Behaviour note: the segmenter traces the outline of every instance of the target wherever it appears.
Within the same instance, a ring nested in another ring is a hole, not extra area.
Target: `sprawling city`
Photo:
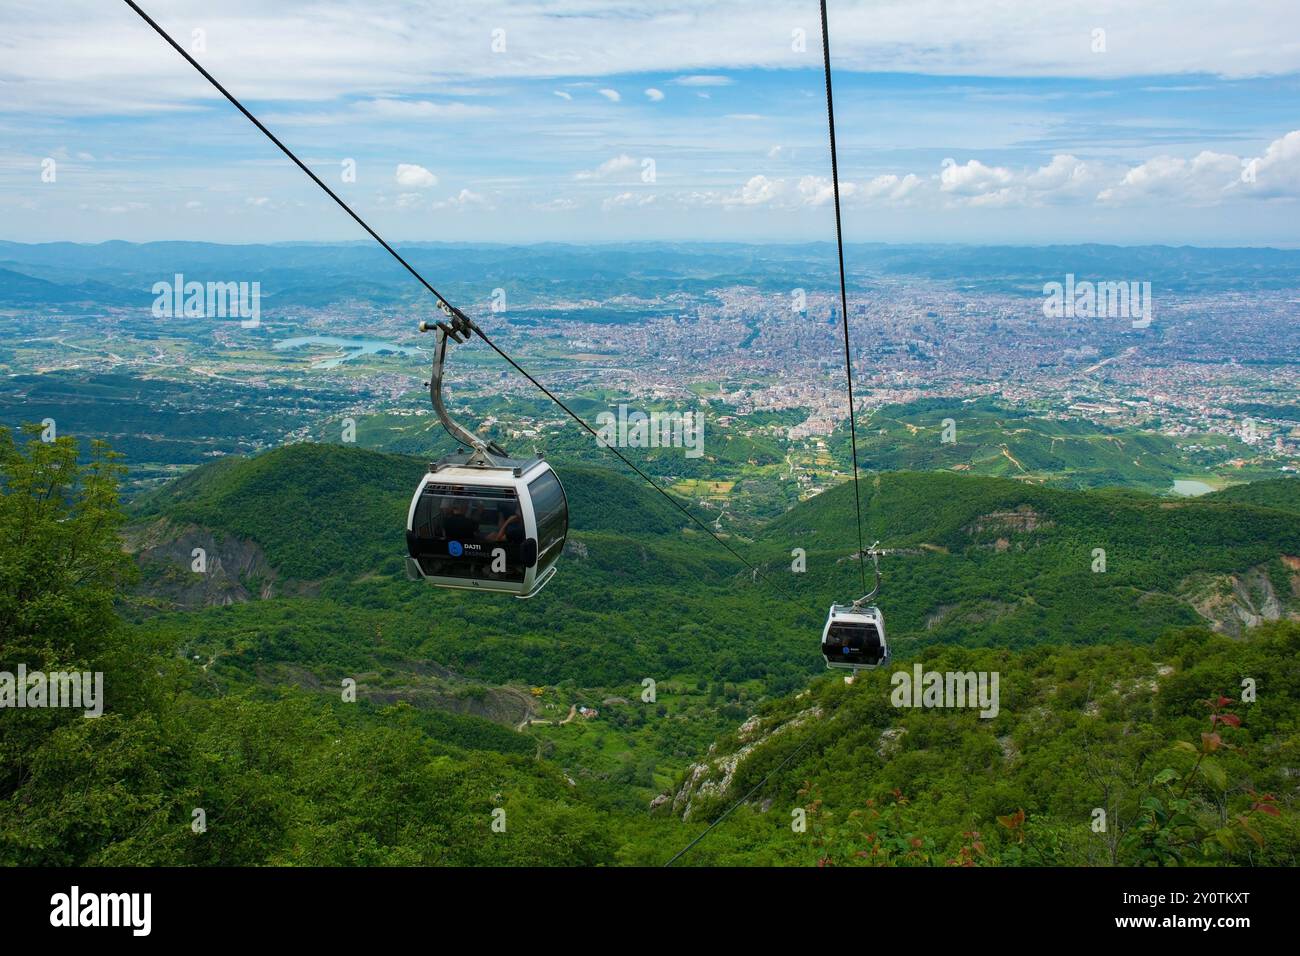
[[[1154,277],[1151,316],[1051,314],[1047,285],[1078,273],[1125,276],[1125,249],[1064,248],[1003,273],[982,249],[851,247],[850,331],[862,465],[878,471],[920,466],[1080,487],[1126,484],[1158,492],[1193,494],[1296,471],[1300,450],[1300,340],[1290,333],[1300,292],[1300,254],[1281,255],[1260,278],[1219,292],[1208,277],[1178,274],[1188,253],[1145,248],[1130,268]],[[328,289],[283,276],[278,247],[185,247],[183,273],[202,287],[240,282],[259,313],[248,319],[202,295],[189,316],[154,286],[145,262],[166,246],[118,247],[111,277],[90,269],[71,278],[63,247],[8,245],[5,279],[18,289],[49,282],[57,306],[6,306],[0,339],[5,378],[0,406],[9,425],[48,418],[71,433],[91,427],[126,454],[137,490],[217,456],[312,439],[427,455],[451,449],[435,428],[426,391],[432,338],[417,331],[434,310],[404,289],[399,275],[381,303],[366,300],[362,268],[333,274]],[[508,278],[518,249],[497,247],[475,276],[456,266],[458,248],[433,245],[413,252],[433,276],[446,259],[468,310],[505,350],[589,421],[619,408],[699,413],[706,421],[701,460],[664,448],[650,455],[653,470],[714,511],[768,517],[849,477],[848,407],[836,289],[826,246],[706,250],[712,279],[686,275],[691,249],[678,249],[681,273],[648,277],[626,259],[637,247],[555,247],[545,254],[572,271],[577,260],[594,263],[600,282],[568,277],[555,295],[539,291],[536,257],[517,279]],[[601,460],[598,443],[480,344],[459,352],[448,382],[450,397],[504,445],[550,447],[592,462]],[[292,246],[295,263],[333,256],[341,247]],[[963,261],[974,278],[948,281],[930,274]],[[78,294],[111,281],[110,306]],[[743,270],[767,259],[761,281],[743,281]],[[1198,251],[1210,276],[1224,251]],[[153,401],[169,414],[145,413]]]

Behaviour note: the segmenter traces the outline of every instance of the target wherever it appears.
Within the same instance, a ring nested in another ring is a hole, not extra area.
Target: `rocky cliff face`
[[[965,530],[972,536],[986,535],[992,532],[1000,533],[1027,534],[1053,527],[1055,522],[1043,517],[1031,506],[1026,504],[1010,511],[993,512],[976,518]]]
[[[191,525],[177,525],[164,517],[150,521],[127,526],[122,535],[125,550],[134,555],[141,570],[140,591],[166,609],[188,610],[269,598],[280,591],[279,577],[257,544],[243,539],[215,535],[209,530]]]
[[[1300,559],[1283,555],[1282,562],[1287,571],[1289,587],[1280,595],[1266,566],[1257,566],[1237,574],[1215,575],[1194,575],[1183,582],[1179,596],[1192,605],[1214,630],[1238,637],[1246,630],[1267,621],[1283,619],[1300,620]]]
[[[691,766],[688,770],[681,786],[672,797],[672,811],[689,821],[701,798],[734,798],[735,794],[730,793],[737,771],[751,755],[772,740],[809,721],[818,719],[822,714],[821,707],[812,707],[790,718],[765,720],[757,716],[751,717],[736,732],[742,745],[732,753],[714,756],[712,747],[704,760]],[[667,802],[657,797],[655,807]]]

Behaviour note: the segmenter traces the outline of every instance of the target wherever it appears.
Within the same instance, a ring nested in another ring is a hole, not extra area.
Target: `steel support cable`
[[[824,59],[824,69],[837,244],[842,326],[850,423],[855,508],[857,528],[859,564],[862,592],[866,594],[864,538],[861,512],[858,456],[856,444],[856,421],[853,391],[853,382],[847,301],[843,237],[832,87],[832,80],[826,0],[820,0],[820,12]]]
[[[866,593],[865,556],[859,489],[858,462],[856,444],[856,425],[852,386],[852,371],[848,319],[839,182],[833,105],[828,20],[825,0],[820,0],[820,12],[824,57],[824,68],[834,200],[843,334],[850,419],[854,493],[857,522],[859,566],[863,594]],[[665,863],[665,867],[670,866],[701,841],[735,810],[763,788],[774,775],[794,759],[813,739],[811,732],[805,741],[744,795],[734,802],[701,833]]]

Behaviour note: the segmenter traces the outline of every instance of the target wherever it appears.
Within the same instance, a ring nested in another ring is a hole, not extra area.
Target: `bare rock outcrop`
[[[672,811],[689,821],[699,797],[712,798],[728,796],[738,770],[753,753],[775,738],[822,716],[822,707],[814,706],[765,730],[765,721],[757,716],[749,718],[737,731],[743,745],[733,752],[716,756],[710,756],[689,768],[682,784],[673,797]]]
[[[269,598],[279,593],[279,576],[256,543],[229,535],[219,535],[199,526],[175,523],[165,517],[146,522],[129,525],[122,532],[123,547],[135,557],[142,571],[140,589],[143,594],[172,609],[189,610]]]

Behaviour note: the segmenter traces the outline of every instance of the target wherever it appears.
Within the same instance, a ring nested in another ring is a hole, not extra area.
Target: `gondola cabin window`
[[[543,569],[559,557],[567,535],[567,504],[564,492],[555,474],[548,470],[530,483],[528,487],[536,517],[538,550],[537,562],[539,569]]]
[[[522,547],[526,536],[523,514],[514,488],[465,488],[430,486],[422,496],[416,510],[414,525],[415,536],[423,545],[419,559],[424,573],[431,576],[522,581],[526,570]],[[494,555],[499,551],[505,554],[505,570],[493,569]]]

